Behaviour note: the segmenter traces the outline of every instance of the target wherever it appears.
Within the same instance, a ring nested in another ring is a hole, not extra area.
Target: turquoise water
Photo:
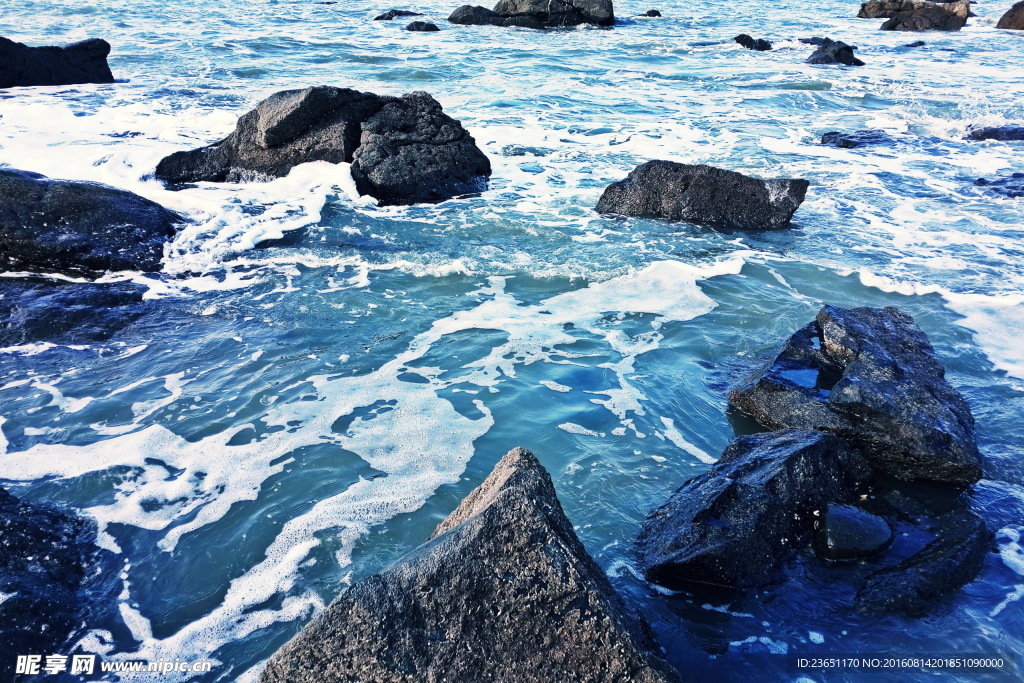
[[[97,180],[138,192],[194,219],[171,245],[161,275],[113,274],[148,285],[155,309],[106,343],[74,348],[37,343],[0,352],[1,482],[20,496],[72,506],[99,521],[103,542],[124,564],[118,614],[94,624],[82,647],[115,658],[215,659],[219,664],[205,680],[244,680],[346,584],[387,565],[423,540],[510,447],[528,446],[552,473],[565,509],[586,546],[630,601],[643,608],[674,663],[702,678],[792,680],[781,652],[1023,652],[1024,644],[1024,552],[1011,538],[1024,528],[1024,345],[1024,204],[972,185],[1024,169],[1019,143],[964,143],[967,126],[1021,122],[1021,37],[992,28],[1010,2],[982,2],[962,33],[913,35],[877,32],[880,20],[856,20],[857,2],[801,3],[662,3],[663,20],[629,19],[651,5],[619,2],[616,28],[541,32],[447,25],[443,20],[457,3],[410,3],[443,28],[435,34],[404,33],[402,22],[370,22],[386,6],[364,2],[21,2],[0,12],[0,35],[37,45],[100,36],[112,43],[115,85],[12,90],[0,95],[0,163],[57,177]],[[980,578],[920,620],[856,617],[823,607],[820,595],[844,597],[817,577],[747,596],[665,595],[640,580],[631,546],[644,516],[747,428],[727,415],[725,393],[825,303],[899,307],[916,317],[974,411],[987,468],[978,503],[1000,541]],[[161,156],[222,138],[253,104],[274,91],[326,83],[389,94],[426,89],[469,129],[495,166],[490,190],[481,196],[428,206],[378,208],[356,197],[345,165],[309,164],[272,183],[166,191],[149,176]],[[790,230],[769,234],[722,233],[680,224],[601,217],[591,210],[604,186],[650,158],[709,164],[766,177],[806,177],[812,186]],[[811,48],[795,39],[828,35],[860,46],[863,69],[804,65]],[[822,132],[885,129],[896,144],[841,151],[816,144]],[[729,41],[741,31],[777,42],[771,53],[750,53]],[[924,49],[899,47],[922,37]]]

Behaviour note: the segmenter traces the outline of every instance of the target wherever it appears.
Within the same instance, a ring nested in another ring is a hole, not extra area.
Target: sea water
[[[74,508],[98,522],[101,543],[118,562],[116,613],[91,625],[80,646],[110,659],[213,659],[206,681],[250,680],[268,657],[349,583],[386,567],[421,542],[512,446],[528,446],[552,474],[563,505],[584,544],[621,592],[645,613],[673,663],[701,678],[791,680],[784,653],[1020,653],[1024,647],[1024,487],[1024,200],[1002,197],[973,183],[1024,170],[1020,143],[963,141],[968,127],[1022,122],[1024,36],[993,29],[1010,0],[980,2],[963,32],[919,34],[878,32],[879,20],[857,20],[857,1],[661,3],[662,19],[632,18],[652,5],[619,1],[616,27],[539,31],[449,25],[445,19],[458,3],[422,0],[404,6],[441,25],[440,33],[406,33],[403,21],[372,22],[388,6],[365,1],[1,0],[0,35],[38,46],[101,36],[111,43],[115,84],[19,89],[0,92],[0,164],[59,177],[103,182],[142,194],[192,219],[169,246],[161,274],[109,274],[146,285],[153,311],[103,343],[72,347],[43,343],[0,349],[0,483],[27,499]],[[977,418],[987,480],[977,487],[978,505],[998,537],[981,576],[922,619],[858,616],[822,608],[823,597],[850,598],[841,586],[814,583],[717,596],[659,591],[642,580],[632,546],[642,520],[687,478],[705,470],[734,436],[751,428],[726,411],[726,394],[824,304],[898,307],[916,317]],[[468,128],[495,168],[488,192],[439,204],[380,208],[357,195],[346,164],[309,163],[272,182],[166,190],[151,175],[162,156],[220,140],[239,116],[272,92],[320,83],[394,95],[425,89]],[[807,177],[811,187],[789,230],[733,234],[668,222],[600,216],[592,210],[603,188],[640,163],[654,158],[708,164],[762,177]],[[858,46],[864,68],[807,65],[810,36],[829,36]],[[822,132],[883,129],[894,143],[850,150],[819,145]],[[731,41],[740,32],[773,40],[774,51],[755,54]]]

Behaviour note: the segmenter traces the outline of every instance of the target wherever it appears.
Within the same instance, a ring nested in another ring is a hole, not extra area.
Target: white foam
[[[673,418],[661,417],[660,419],[665,428],[664,435],[668,440],[679,448],[692,455],[705,464],[714,464],[717,459],[685,439],[676,427]]]

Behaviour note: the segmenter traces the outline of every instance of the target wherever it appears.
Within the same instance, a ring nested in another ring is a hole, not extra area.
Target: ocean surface
[[[110,274],[148,285],[153,310],[106,342],[89,346],[25,345],[0,350],[0,483],[28,499],[73,507],[98,521],[103,546],[116,553],[117,612],[93,624],[81,647],[111,659],[214,659],[219,664],[202,681],[251,680],[268,657],[348,583],[384,568],[421,542],[512,446],[531,448],[552,474],[564,508],[587,548],[630,602],[642,608],[674,663],[702,680],[793,680],[784,653],[1024,653],[1024,343],[1024,199],[1008,199],[973,183],[1024,170],[1023,143],[963,141],[967,127],[1024,122],[1024,36],[993,29],[1012,0],[981,0],[961,33],[880,33],[880,20],[857,20],[858,1],[618,2],[616,27],[539,31],[449,25],[445,20],[458,1],[421,0],[398,6],[423,12],[443,30],[429,34],[405,32],[403,21],[370,21],[389,6],[357,0],[322,5],[308,0],[109,0],[0,0],[0,35],[38,46],[101,36],[110,42],[116,84],[19,89],[0,93],[0,164],[60,177],[104,182],[139,193],[193,219],[168,249],[162,274]],[[644,516],[750,426],[728,414],[725,395],[824,304],[898,307],[915,316],[974,412],[987,469],[976,502],[998,538],[981,577],[919,619],[851,616],[821,596],[849,597],[840,586],[814,583],[715,597],[658,591],[639,576],[632,544]],[[356,195],[346,164],[310,163],[273,182],[166,190],[151,177],[159,158],[224,138],[239,115],[273,92],[321,83],[393,95],[425,89],[468,128],[495,167],[488,192],[436,205],[380,208]],[[790,229],[766,234],[718,232],[685,224],[599,216],[592,210],[604,186],[654,158],[708,164],[763,177],[807,177],[811,188]],[[805,65],[810,36],[829,36],[858,46],[864,68]],[[821,146],[822,132],[884,129],[895,143],[850,150]],[[740,32],[775,41],[772,53],[748,52],[730,40]],[[664,19],[629,18],[655,6]]]

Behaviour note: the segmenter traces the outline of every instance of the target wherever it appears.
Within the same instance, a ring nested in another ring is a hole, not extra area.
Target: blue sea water
[[[401,6],[423,12],[443,29],[430,34],[404,32],[404,21],[372,22],[387,6],[360,0],[321,5],[308,0],[0,1],[0,35],[36,45],[105,37],[117,84],[9,90],[0,94],[0,163],[53,176],[104,182],[142,194],[194,219],[169,248],[162,274],[110,274],[148,285],[155,309],[107,342],[88,346],[36,344],[0,349],[0,483],[28,499],[70,506],[98,520],[102,542],[124,565],[118,581],[118,613],[93,625],[81,646],[111,659],[215,659],[215,672],[195,680],[242,681],[348,583],[384,567],[421,542],[511,447],[528,446],[551,472],[563,504],[584,543],[621,592],[647,615],[673,663],[702,680],[793,680],[783,653],[1024,653],[1024,463],[1024,204],[972,184],[1024,170],[1020,143],[965,142],[968,126],[1024,122],[1024,36],[993,29],[1010,0],[981,0],[961,33],[879,33],[880,20],[857,20],[857,1],[662,3],[663,19],[630,18],[653,5],[620,1],[616,27],[546,31],[453,26],[443,20],[458,3],[421,0]],[[976,499],[998,540],[981,576],[922,619],[856,616],[827,606],[849,595],[818,577],[745,595],[666,594],[643,582],[631,547],[642,519],[688,477],[705,470],[744,425],[727,415],[725,395],[824,304],[897,306],[916,317],[974,411],[987,470]],[[160,157],[225,137],[239,115],[276,90],[333,84],[391,95],[426,89],[470,130],[495,167],[488,192],[436,205],[380,208],[356,196],[346,165],[307,164],[275,182],[168,191],[150,177]],[[652,158],[710,164],[762,177],[806,177],[812,185],[791,229],[767,234],[724,233],[682,224],[598,216],[592,209],[605,185]],[[858,46],[864,68],[807,66],[810,36],[830,36]],[[822,132],[884,129],[895,143],[849,150],[818,145]],[[739,32],[773,40],[773,52],[751,53],[730,41]]]

